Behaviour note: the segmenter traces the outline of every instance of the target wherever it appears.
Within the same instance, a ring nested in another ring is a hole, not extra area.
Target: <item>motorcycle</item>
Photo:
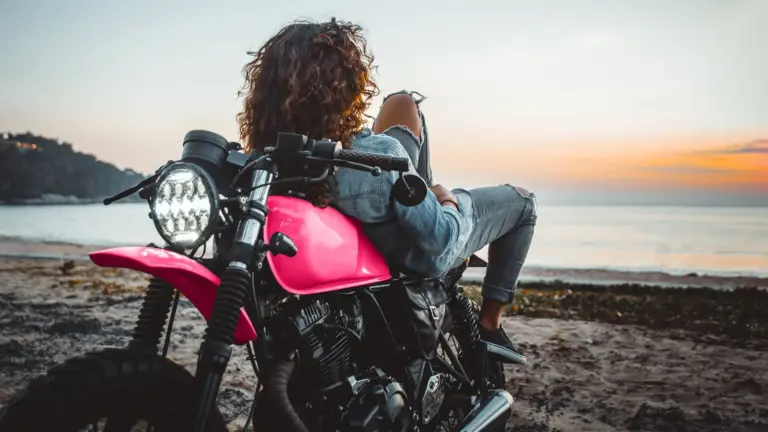
[[[331,207],[317,208],[290,189],[290,185],[322,183],[337,169],[357,169],[381,176],[382,170],[398,172],[392,199],[409,207],[424,201],[428,188],[420,177],[409,173],[409,159],[349,150],[330,140],[315,140],[299,134],[280,133],[276,143],[261,154],[246,154],[239,145],[211,132],[198,130],[185,134],[181,160],[169,162],[136,186],[104,200],[106,205],[136,193],[149,203],[149,215],[166,246],[120,247],[90,253],[90,258],[97,266],[133,269],[152,276],[128,347],[111,348],[71,358],[35,380],[0,411],[0,431],[87,430],[129,431],[139,424],[152,431],[206,432],[228,430],[216,402],[234,345],[245,345],[257,383],[248,422],[257,430],[330,431],[471,431],[502,430],[511,414],[513,398],[504,388],[504,364],[527,364],[522,354],[479,339],[477,304],[465,296],[457,283],[467,267],[487,264],[475,256],[440,278],[426,278],[393,270],[365,235],[364,225]],[[180,295],[187,298],[207,321],[194,375],[166,357]],[[196,256],[209,241],[213,246],[212,257]],[[287,192],[271,193],[278,184]]]

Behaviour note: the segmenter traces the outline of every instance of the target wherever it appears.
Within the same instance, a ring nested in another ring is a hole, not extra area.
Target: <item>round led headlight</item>
[[[214,182],[208,173],[196,165],[183,162],[178,162],[168,168],[160,175],[155,183],[154,192],[154,197],[151,204],[151,214],[157,230],[160,235],[169,245],[187,249],[194,249],[207,241],[213,229],[218,212],[218,194]]]

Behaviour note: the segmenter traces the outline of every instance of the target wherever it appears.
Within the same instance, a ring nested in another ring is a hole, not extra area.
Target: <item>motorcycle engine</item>
[[[288,351],[298,350],[299,368],[295,383],[296,404],[304,420],[311,429],[355,431],[383,430],[400,431],[408,430],[411,418],[405,391],[401,384],[377,368],[359,367],[353,360],[358,358],[353,351],[362,336],[364,326],[359,302],[354,296],[340,297],[336,298],[304,300],[296,299],[284,302],[270,327],[277,337],[276,341]]]
[[[336,426],[336,430],[351,431],[376,431],[383,430],[395,432],[403,432],[410,429],[410,423],[411,417],[405,390],[400,383],[385,375],[378,369],[372,369],[369,373],[361,376],[348,378],[346,388],[350,393],[349,404],[345,407],[339,422]]]
[[[298,349],[300,364],[299,372],[305,385],[316,388],[321,388],[341,381],[355,373],[355,366],[352,361],[351,346],[362,335],[363,323],[357,300],[351,297],[332,302],[316,299],[309,302],[299,300],[288,302],[282,306],[280,316],[282,322],[272,328],[277,328],[279,342],[289,350]]]

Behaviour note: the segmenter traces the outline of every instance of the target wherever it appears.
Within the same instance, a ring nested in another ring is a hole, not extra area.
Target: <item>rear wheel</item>
[[[504,366],[502,362],[493,359],[489,359],[487,364],[488,380],[491,387],[495,389],[505,389],[506,385],[506,381],[504,371]],[[470,300],[473,311],[473,315],[479,326],[479,323],[481,308],[479,304],[472,300]]]
[[[454,393],[446,396],[446,400],[441,411],[433,425],[435,431],[449,431],[453,430],[467,413],[470,408],[466,400],[468,395],[460,393],[458,394]],[[466,369],[470,366],[465,357],[471,351],[471,347],[465,346],[459,341],[463,339],[456,336],[456,323],[452,322],[450,328],[445,329],[445,336],[448,342],[449,347]],[[487,380],[488,386],[495,389],[504,389],[506,385],[503,364],[495,360],[489,359],[486,368],[486,374],[483,378]],[[479,322],[480,312],[480,306],[475,301],[468,299],[471,306],[473,319]],[[437,352],[444,360],[449,361],[448,357],[441,346]]]
[[[505,389],[505,380],[503,363],[495,360],[489,359],[487,366],[487,378],[490,387],[497,389]],[[445,335],[450,347],[459,359],[461,360],[465,367],[469,367],[468,363],[465,359],[465,353],[469,353],[472,348],[459,342],[462,339],[455,335],[456,331],[455,327],[456,323],[452,323],[451,328],[445,330]],[[473,319],[479,322],[481,308],[474,300],[468,299],[471,306]],[[448,359],[441,346],[437,353],[446,360]]]
[[[95,431],[124,432],[142,430],[161,432],[185,432],[192,430],[196,412],[197,393],[193,376],[181,366],[159,356],[126,350],[111,349],[75,357],[50,369],[47,374],[32,381],[24,391],[0,411],[0,428],[3,432],[54,431]],[[208,430],[212,432],[227,431],[226,425],[216,409],[212,415]]]

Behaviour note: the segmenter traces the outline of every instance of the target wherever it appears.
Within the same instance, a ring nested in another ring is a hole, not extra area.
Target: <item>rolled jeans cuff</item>
[[[482,296],[484,300],[489,300],[504,304],[508,304],[514,301],[516,287],[508,288],[492,285],[484,283],[482,286]]]

